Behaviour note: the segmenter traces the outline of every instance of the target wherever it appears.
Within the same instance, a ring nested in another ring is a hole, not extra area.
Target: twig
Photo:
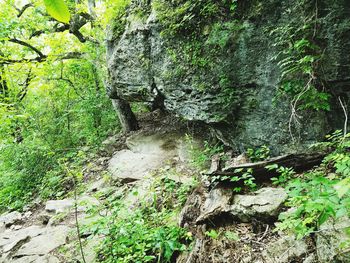
[[[257,240],[259,242],[264,239],[267,234],[269,229],[269,225],[267,224],[264,234]]]
[[[76,180],[74,174],[72,174],[73,181],[74,187],[74,194],[75,204],[74,208],[75,212],[75,217],[76,227],[78,238],[80,250],[83,262],[86,263],[85,257],[84,255],[83,246],[82,244],[80,230],[78,218],[78,212],[77,195],[77,187]]]
[[[339,95],[338,99],[342,108],[342,109],[344,113],[345,118],[344,123],[343,136],[345,139],[347,132],[347,127],[348,119],[347,108],[344,104]]]
[[[289,128],[289,132],[293,142],[295,141],[292,130],[292,126],[293,120],[296,125],[300,125],[300,123],[298,119],[300,118],[297,113],[297,105],[302,96],[303,95],[309,90],[311,83],[314,78],[315,77],[311,75],[307,83],[304,87],[302,91],[292,100],[291,105],[291,114],[289,120],[288,126]]]

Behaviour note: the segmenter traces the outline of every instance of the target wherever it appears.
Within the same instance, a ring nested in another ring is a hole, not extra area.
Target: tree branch
[[[31,69],[30,69],[27,75],[26,79],[22,85],[23,86],[21,90],[17,95],[18,101],[21,102],[24,98],[26,95],[28,91],[28,87],[30,83],[30,82],[33,78],[31,71]]]
[[[24,41],[14,38],[10,39],[9,38],[9,42],[15,43],[29,48],[33,51],[38,54],[38,59],[43,59],[47,57],[47,56],[43,54],[40,50],[28,43]]]
[[[65,53],[57,55],[57,59],[60,60],[76,59],[80,59],[85,54],[81,52],[68,52],[66,53]]]
[[[98,43],[98,41],[92,38],[84,36],[80,31],[80,29],[90,21],[93,21],[94,19],[90,14],[86,13],[79,13],[72,16],[70,23],[71,24],[64,24],[58,23],[54,26],[52,30],[41,30],[35,31],[31,34],[30,39],[34,37],[40,36],[41,34],[48,33],[54,33],[63,32],[67,30],[77,38],[81,43],[85,43],[86,41],[90,41],[96,43]]]
[[[29,3],[25,5],[20,9],[16,7],[15,8],[18,12],[17,16],[18,18],[22,16],[25,11],[30,7],[33,7],[33,4],[31,3]]]
[[[9,65],[19,63],[27,63],[38,62],[42,62],[46,61],[47,57],[47,56],[43,57],[39,57],[27,59],[26,58],[18,59],[9,59],[1,58],[0,56],[0,65]],[[60,60],[79,59],[83,57],[84,53],[78,52],[68,52],[62,54],[56,55],[57,59],[55,60]]]

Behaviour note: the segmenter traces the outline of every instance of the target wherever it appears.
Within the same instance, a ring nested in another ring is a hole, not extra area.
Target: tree
[[[72,15],[69,23],[62,23],[48,15],[42,1],[34,0],[21,6],[16,6],[14,0],[0,0],[0,169],[0,210],[19,208],[39,194],[43,198],[56,198],[69,189],[69,180],[59,164],[64,160],[79,160],[81,148],[96,148],[110,133],[121,130],[109,97],[103,95],[103,77],[106,73],[103,41],[104,37],[103,26],[99,23],[102,11],[96,12],[96,18],[90,13],[87,3],[67,2]]]
[[[67,60],[78,60],[91,63],[94,73],[96,89],[100,91],[100,87],[104,82],[99,79],[101,75],[96,69],[101,69],[105,72],[104,46],[103,25],[95,10],[95,0],[88,0],[86,4],[78,0],[69,3],[72,14],[69,21],[59,22],[66,19],[60,12],[65,12],[63,7],[58,10],[53,10],[47,2],[57,2],[61,5],[65,3],[61,0],[46,0],[45,2],[49,12],[55,14],[55,18],[48,16],[41,2],[37,1],[31,2],[20,7],[15,7],[15,0],[6,0],[1,4],[5,7],[1,9],[2,17],[0,20],[0,40],[0,67],[6,67],[13,68],[15,64],[19,64],[20,66],[31,67],[40,63],[44,65],[66,63]],[[119,98],[112,98],[116,110],[124,131],[136,130],[138,127],[137,121],[128,102]],[[97,118],[95,123],[97,126],[100,121]],[[56,80],[63,79],[62,74]],[[37,75],[33,69],[33,76]]]

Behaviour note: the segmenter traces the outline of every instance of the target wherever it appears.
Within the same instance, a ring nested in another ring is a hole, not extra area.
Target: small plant
[[[192,158],[191,162],[195,168],[200,169],[204,169],[208,168],[209,165],[212,157],[216,154],[223,152],[223,145],[219,143],[213,144],[212,144],[207,141],[204,142],[204,147],[201,147],[195,143],[192,137],[188,135],[186,135],[186,141],[190,148],[191,160]]]
[[[218,239],[221,233],[216,231],[217,230],[211,229],[210,231],[206,231],[205,234],[207,236],[213,239]]]
[[[230,231],[226,231],[225,234],[224,234],[227,239],[234,241],[239,241],[240,239],[239,235],[235,232]]]
[[[212,182],[213,183],[217,181],[228,181],[232,182],[236,184],[239,183],[243,183],[243,185],[251,191],[255,191],[257,187],[257,184],[255,183],[255,179],[253,175],[253,169],[249,168],[247,169],[237,169],[233,172],[237,174],[238,175],[232,176],[214,176],[211,178]],[[242,191],[243,190],[241,186],[234,186],[233,191],[238,193]]]
[[[270,156],[270,150],[266,145],[262,145],[262,146],[255,149],[251,148],[248,148],[246,152],[247,155],[252,162],[256,162],[268,159]]]
[[[130,212],[130,207],[126,207],[123,203],[122,196],[107,199],[103,209],[109,210],[109,215],[99,219],[98,221],[85,228],[88,231],[92,232],[96,235],[104,235],[105,237],[99,248],[99,255],[98,262],[172,262],[177,252],[187,250],[187,246],[192,240],[192,234],[185,229],[177,226],[177,223],[174,218],[180,210],[181,206],[184,201],[184,197],[179,198],[192,188],[187,185],[178,183],[168,178],[157,178],[150,186],[146,196],[143,197],[141,203]]]
[[[280,176],[271,178],[272,183],[276,185],[283,185],[289,181],[295,174],[293,168],[284,167],[282,166],[278,166],[277,164],[273,164],[265,167],[266,169],[271,170],[275,170],[279,175]]]

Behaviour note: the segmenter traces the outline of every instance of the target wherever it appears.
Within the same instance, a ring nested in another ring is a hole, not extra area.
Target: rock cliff
[[[269,146],[275,154],[303,149],[332,130],[343,127],[344,115],[339,103],[339,95],[345,105],[349,103],[350,80],[349,76],[350,68],[350,3],[346,1],[299,1],[295,0],[241,1],[152,1],[132,1],[123,24],[118,20],[112,25],[107,39],[109,80],[111,85],[110,97],[117,95],[129,101],[141,101],[157,107],[161,107],[187,120],[201,121],[209,125],[223,142],[240,150],[247,147]],[[301,71],[296,70],[286,79],[302,81],[306,87],[312,81],[312,89],[329,94],[329,110],[317,110],[305,107],[292,116],[294,103],[317,103],[321,99],[311,93],[305,96],[302,89],[290,96],[286,93],[279,95],[286,78],[281,60],[293,52],[294,62]],[[303,40],[310,46],[302,47]],[[298,100],[299,95],[308,98]]]

